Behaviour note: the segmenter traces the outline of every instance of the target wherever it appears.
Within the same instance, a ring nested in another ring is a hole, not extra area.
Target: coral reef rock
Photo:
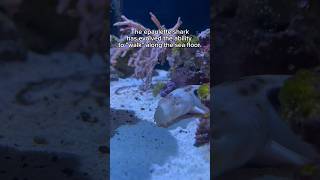
[[[201,118],[199,121],[198,127],[196,133],[195,139],[196,141],[194,145],[196,146],[200,146],[210,142],[210,119],[208,118]]]
[[[319,15],[320,10],[319,1],[310,1],[309,6],[305,8],[299,7],[298,3],[302,1],[287,1],[283,0],[275,1],[262,1],[250,0],[246,1],[230,0],[224,1],[218,0],[214,6],[213,13],[214,31],[211,35],[215,34],[215,52],[214,50],[215,59],[213,66],[215,70],[215,82],[216,84],[229,80],[234,80],[241,76],[247,75],[268,74],[291,74],[300,68],[311,68],[320,63],[320,57],[319,50],[320,46],[319,39],[319,30],[320,26]]]

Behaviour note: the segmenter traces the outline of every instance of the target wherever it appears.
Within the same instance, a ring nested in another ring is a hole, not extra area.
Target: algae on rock
[[[285,119],[290,120],[299,121],[302,119],[307,119],[315,117],[320,115],[320,90],[319,92],[320,76],[313,71],[305,70],[299,70],[296,75],[286,81],[281,89],[279,94],[279,98],[281,106],[282,115],[283,115]]]

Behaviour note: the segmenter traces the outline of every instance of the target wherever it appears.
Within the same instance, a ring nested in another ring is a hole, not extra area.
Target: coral
[[[320,21],[317,20],[320,14],[320,1],[303,0],[287,1],[283,0],[275,1],[263,0],[261,1],[251,0],[241,3],[237,0],[218,1],[212,12],[213,23],[215,21],[214,32],[214,52],[215,60],[214,64],[215,74],[215,84],[219,84],[226,81],[237,80],[238,77],[262,74],[294,74],[298,69],[305,68],[312,68],[319,65],[320,45],[316,39],[319,37],[319,31],[314,31],[320,27]],[[304,6],[309,6],[309,9],[302,9],[297,6],[297,2],[303,2]]]
[[[196,57],[199,58],[200,64],[200,69],[199,71],[202,75],[203,73],[203,80],[202,80],[204,83],[209,82],[210,74],[210,29],[206,29],[198,34],[198,38],[201,46],[199,50],[196,53]]]
[[[211,135],[210,137],[210,113],[206,113],[208,114],[204,114],[203,117],[200,118],[197,130],[195,136],[195,141],[196,139],[195,146],[200,146],[204,144],[209,143]],[[210,85],[208,84],[202,84],[197,90],[197,94],[200,99],[204,105],[210,108]]]
[[[155,38],[164,37],[172,37],[172,39],[161,38],[157,40],[152,40],[145,38],[141,40],[134,39],[130,33],[134,31],[158,31],[156,30],[151,30],[138,23],[123,16],[121,16],[123,21],[117,22],[113,25],[120,27],[121,36],[115,42],[115,38],[111,36],[110,62],[114,66],[121,61],[127,62],[129,66],[134,67],[135,71],[134,73],[135,77],[144,81],[142,88],[145,90],[151,87],[152,73],[156,65],[168,61],[171,71],[170,75],[172,80],[179,87],[192,84],[201,84],[209,81],[210,73],[210,64],[209,60],[210,48],[210,30],[208,29],[198,34],[198,36],[190,35],[191,39],[189,40],[179,40],[175,41],[176,34],[167,34],[165,33],[151,34],[151,37]],[[176,44],[176,46],[172,48],[164,47],[129,47],[128,43],[126,45],[127,39],[132,37],[132,40],[130,44],[138,43],[145,44],[155,44],[153,43],[160,44],[167,43],[172,44]],[[163,26],[154,14],[150,13],[151,19],[158,28],[158,30],[178,30],[182,22],[179,17],[174,27],[167,29]],[[199,48],[179,46],[180,45],[189,43],[194,44],[200,44]],[[123,47],[119,47],[118,42],[124,45]],[[147,35],[143,34],[140,36],[144,37]]]
[[[191,37],[191,40],[190,41],[186,40],[180,40],[175,43],[178,44],[182,44],[186,45],[188,43],[194,44],[198,44],[199,43],[201,45],[199,49],[196,50],[196,54],[195,54],[197,58],[209,57],[210,49],[210,29],[206,29],[198,34],[198,36],[193,35],[189,36]],[[189,48],[182,48],[178,46],[179,47],[174,47],[172,50],[173,55],[177,56],[178,55],[184,50],[189,50],[193,48],[187,49]],[[194,53],[194,51],[191,52]]]
[[[172,80],[179,86],[182,86],[192,84],[199,84],[208,83],[210,78],[210,30],[208,29],[201,32],[196,36],[191,36],[193,37],[191,41],[194,43],[200,43],[200,48],[173,48],[169,58],[167,58],[171,67],[171,71],[170,76]],[[184,42],[176,42],[179,43],[186,43]]]
[[[155,66],[160,62],[164,62],[165,58],[168,48],[163,48],[165,47],[159,48],[155,47],[155,48],[144,47],[138,48],[128,47],[127,45],[124,47],[116,47],[115,51],[112,47],[110,53],[110,60],[113,65],[117,63],[119,57],[124,57],[130,50],[134,49],[136,51],[129,57],[128,65],[135,68],[134,74],[136,78],[144,80],[144,83],[141,89],[145,90],[151,87],[152,76]],[[116,23],[113,25],[121,27],[120,31],[125,33],[126,32],[136,30],[142,30],[140,31],[151,30],[138,23],[129,19],[124,16],[120,17],[124,20]],[[156,16],[150,12],[151,19],[160,30],[166,29],[160,23]],[[169,30],[178,30],[182,22],[179,17],[176,24],[176,25]],[[175,36],[175,34],[153,34],[150,36],[156,37],[171,36]],[[122,37],[120,41],[124,41],[129,35],[127,34]],[[147,44],[151,40],[145,40],[141,43]],[[157,43],[164,43],[168,41],[164,40]],[[171,40],[167,43],[173,43]]]
[[[195,84],[199,84],[200,78],[200,74],[194,71],[187,67],[180,67],[176,69],[172,69],[170,75],[171,81],[175,83],[177,87],[183,87],[183,86]],[[193,66],[191,65],[190,65],[191,67]]]
[[[8,16],[18,22],[19,30],[23,30],[22,34],[27,33],[24,41],[30,41],[28,45],[30,49],[34,48],[38,51],[42,48],[52,48],[53,44],[57,41],[61,50],[61,46],[67,50],[84,52],[89,55],[95,53],[100,53],[105,52],[105,37],[107,33],[105,32],[106,14],[105,8],[107,4],[107,0],[52,0],[48,1],[36,0],[4,0],[0,2],[0,9],[4,11]],[[50,39],[53,35],[47,32],[48,30],[57,31],[53,33],[59,34],[57,39]],[[48,17],[51,25],[48,25],[43,22],[48,22]],[[36,43],[40,43],[39,47],[34,47]],[[43,41],[51,41],[49,42],[41,42]],[[72,31],[71,35],[68,33]],[[67,42],[63,41],[67,39]]]
[[[299,168],[297,172],[296,173],[296,179],[315,179],[315,178],[316,177],[319,177],[319,169],[320,169],[319,165],[315,163],[310,163],[312,164],[307,164]],[[319,178],[317,178],[316,179],[317,179]]]
[[[187,67],[181,66],[183,67],[173,68],[171,69],[170,74],[171,81],[175,82],[179,87],[187,85],[195,77],[195,73],[188,67]],[[190,65],[191,67],[193,66],[191,65]]]
[[[59,0],[57,7],[57,13],[61,14],[66,13],[73,15],[75,11],[76,16],[80,18],[79,30],[77,38],[70,42],[67,48],[70,49],[75,49],[90,50],[92,49],[96,51],[100,48],[102,42],[101,39],[103,37],[105,13],[105,8],[107,4],[107,0],[78,0],[76,6],[74,10],[70,9],[71,0]]]
[[[315,115],[319,117],[320,111],[320,93],[318,88],[320,83],[320,76],[314,72],[307,70],[299,70],[296,75],[286,81],[284,85],[281,89],[279,95],[281,106],[281,110],[283,115],[286,119],[295,120],[309,118]]]
[[[165,97],[166,96],[170,93],[177,88],[177,86],[175,82],[170,81],[166,84],[165,85],[161,90],[160,93],[161,97]]]
[[[197,91],[199,97],[202,101],[209,100],[210,98],[210,88],[209,84],[204,84],[200,86]]]
[[[110,35],[110,45],[111,47],[115,47],[117,43],[121,42],[120,41],[119,38],[113,35]]]
[[[179,46],[172,48],[172,51],[174,55],[179,55],[182,50],[186,48],[184,46],[188,45],[187,44],[187,43],[191,43],[194,44],[199,43],[199,38],[197,36],[193,35],[189,36],[191,37],[191,40],[184,40],[186,39],[176,41],[176,44],[180,45]]]
[[[153,88],[153,96],[157,96],[160,92],[161,94],[161,90],[165,87],[166,87],[166,84],[162,83],[157,83]]]
[[[196,146],[200,146],[210,142],[210,117],[208,116],[203,116],[199,121],[198,127],[196,132],[195,139],[196,141],[194,145]]]

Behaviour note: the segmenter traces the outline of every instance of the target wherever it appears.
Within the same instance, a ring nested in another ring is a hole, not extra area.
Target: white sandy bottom
[[[169,128],[163,128],[157,127],[154,123],[153,116],[160,97],[153,97],[152,92],[145,92],[141,93],[137,88],[142,82],[131,78],[111,82],[110,91],[110,105],[112,109],[117,109],[134,111],[137,118],[142,120],[133,125],[124,125],[119,127],[116,133],[111,140],[110,144],[111,148],[110,165],[111,169],[110,176],[111,180],[123,180],[127,179],[138,180],[145,180],[149,179],[156,180],[168,179],[173,180],[177,179],[196,180],[210,180],[210,167],[209,146],[196,147],[193,145],[195,141],[194,138],[198,121],[196,118],[190,118],[182,121]],[[153,81],[166,81],[167,73],[164,71],[159,71],[159,76],[155,77]],[[131,87],[123,89],[118,94],[114,93],[117,89],[124,86],[131,86]]]

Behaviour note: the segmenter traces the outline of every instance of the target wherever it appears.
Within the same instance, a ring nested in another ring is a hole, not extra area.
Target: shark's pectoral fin
[[[208,113],[208,109],[202,107],[194,106],[191,111],[191,113],[200,114],[204,114]]]
[[[192,93],[193,102],[194,104],[192,110],[191,108],[191,113],[200,114],[206,114],[210,112],[210,109],[206,106],[203,104],[202,103],[200,99],[198,98],[200,97],[198,97],[193,94]],[[196,89],[199,87],[197,86],[194,87],[198,87]]]
[[[303,156],[291,150],[272,140],[268,143],[266,145],[264,149],[258,155],[255,159],[255,163],[257,163],[261,165],[284,165],[282,164],[301,166],[311,162],[310,161],[310,160]]]

